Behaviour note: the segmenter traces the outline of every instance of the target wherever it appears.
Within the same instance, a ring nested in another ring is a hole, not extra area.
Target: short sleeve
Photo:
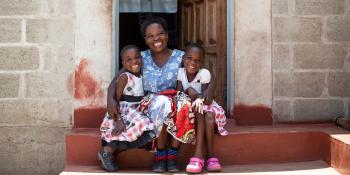
[[[200,80],[201,84],[206,84],[210,82],[211,80],[211,75],[209,71],[210,70],[205,69],[201,69],[200,73],[199,71],[200,75]]]
[[[183,68],[179,68],[178,71],[177,75],[177,79],[178,81],[182,81],[184,74],[184,70],[183,72],[184,69]]]

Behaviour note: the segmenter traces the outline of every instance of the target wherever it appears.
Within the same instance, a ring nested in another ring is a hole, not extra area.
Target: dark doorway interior
[[[132,44],[138,46],[142,50],[148,49],[148,47],[145,43],[140,31],[140,24],[149,16],[158,16],[162,17],[166,20],[168,24],[169,40],[168,47],[172,49],[179,48],[180,38],[178,20],[179,18],[178,13],[120,13],[119,18],[119,51],[126,45]],[[120,69],[122,66],[120,63]]]

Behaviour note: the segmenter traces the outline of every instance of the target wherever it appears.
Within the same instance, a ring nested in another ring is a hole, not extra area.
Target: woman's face
[[[135,74],[139,74],[141,69],[141,57],[139,49],[135,48],[131,48],[126,51],[125,52],[122,56],[122,63],[125,68],[126,69],[130,72]]]
[[[157,23],[155,23],[148,25],[146,28],[145,35],[145,39],[146,43],[153,52],[160,52],[164,51],[167,47],[168,38],[168,34],[161,25]]]
[[[199,70],[201,67],[201,61],[203,58],[203,54],[201,49],[194,47],[188,49],[187,50],[184,56],[184,67],[187,73],[192,74],[196,74]]]

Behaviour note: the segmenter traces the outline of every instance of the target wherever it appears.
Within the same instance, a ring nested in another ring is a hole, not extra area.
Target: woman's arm
[[[120,105],[115,102],[117,86],[116,82],[118,78],[122,73],[126,72],[125,68],[121,68],[123,69],[120,69],[109,85],[107,95],[107,111],[110,117],[114,117],[115,119],[117,113],[119,113],[119,108],[117,108],[117,105]]]

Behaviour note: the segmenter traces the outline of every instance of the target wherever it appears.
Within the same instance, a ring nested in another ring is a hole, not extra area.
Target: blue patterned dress
[[[148,50],[141,52],[142,60],[143,87],[146,94],[155,94],[165,90],[174,89],[176,88],[177,77],[177,73],[181,65],[182,59],[184,52],[179,50],[174,49],[170,57],[165,65],[161,67],[161,68],[157,66],[153,60],[152,55],[150,50]],[[172,103],[170,99],[166,96],[162,95],[152,95],[153,97],[151,101],[147,110],[147,114],[155,125],[155,132],[158,137],[162,128],[163,124],[168,116],[172,113]]]

